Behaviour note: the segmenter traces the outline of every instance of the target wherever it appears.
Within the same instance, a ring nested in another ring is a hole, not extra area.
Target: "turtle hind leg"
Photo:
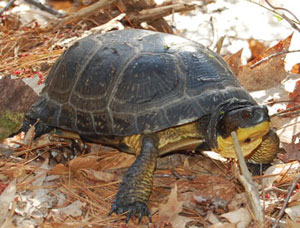
[[[30,116],[25,116],[22,127],[16,132],[10,135],[9,137],[12,137],[20,133],[20,132],[24,132],[25,133],[29,130],[32,125],[35,125],[35,137],[33,138],[36,138],[51,131],[54,128],[52,127],[47,125],[39,121],[37,123],[37,120],[29,117]]]
[[[151,193],[153,181],[153,174],[156,166],[156,162],[158,155],[158,137],[154,134],[152,135],[145,135],[142,140],[142,146],[140,154],[137,157],[135,161],[124,175],[121,183],[115,200],[109,213],[110,216],[113,213],[121,214],[127,211],[126,220],[127,223],[131,217],[137,214],[139,222],[143,216],[147,216],[151,223],[151,215],[150,211],[147,206],[148,201]]]

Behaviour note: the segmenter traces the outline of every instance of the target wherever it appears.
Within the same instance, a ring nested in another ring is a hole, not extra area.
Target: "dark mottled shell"
[[[52,126],[74,131],[84,135],[108,135],[123,136],[135,134],[155,132],[167,128],[194,121],[205,115],[210,114],[219,103],[232,98],[245,99],[255,103],[249,94],[243,89],[222,58],[198,43],[178,36],[142,30],[125,30],[111,32],[101,35],[92,35],[77,42],[66,51],[55,64],[46,80],[46,85],[40,98],[33,108],[42,122]]]

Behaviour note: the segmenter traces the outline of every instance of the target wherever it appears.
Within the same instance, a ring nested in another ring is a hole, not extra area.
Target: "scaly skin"
[[[248,162],[253,163],[257,163],[268,164],[272,162],[276,156],[279,151],[279,139],[274,129],[271,128],[268,133],[268,134],[263,137],[263,140],[261,144],[249,155]]]
[[[153,181],[153,175],[155,168],[158,155],[158,137],[154,134],[150,135],[143,136],[142,142],[142,146],[141,151],[135,161],[124,175],[121,183],[115,200],[109,213],[109,215],[113,213],[121,214],[127,211],[126,222],[128,222],[131,217],[137,214],[139,222],[143,216],[147,216],[150,222],[152,221],[150,212],[147,205],[151,192]]]

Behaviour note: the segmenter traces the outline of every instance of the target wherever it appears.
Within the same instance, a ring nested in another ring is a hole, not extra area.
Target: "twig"
[[[273,186],[272,186],[270,187],[269,187],[265,189],[264,190],[265,193],[271,192],[272,191],[277,192],[281,194],[286,194],[289,192],[287,190],[281,189],[277,187]]]
[[[235,151],[237,156],[241,171],[242,175],[241,175],[237,172],[238,179],[239,179],[241,183],[244,187],[246,191],[250,201],[251,207],[255,216],[255,219],[261,224],[263,224],[264,217],[263,215],[263,211],[260,202],[259,193],[255,186],[254,182],[250,173],[247,168],[246,163],[242,154],[241,148],[240,148],[237,136],[235,132],[231,132],[231,137],[232,135]]]
[[[278,12],[274,9],[273,8],[271,9],[256,2],[252,0],[246,0],[249,2],[259,5],[261,7],[265,8],[267,10],[272,12],[278,16],[286,20],[287,20],[287,22],[291,24],[292,27],[296,29],[296,30],[300,32],[299,28],[295,25],[297,24],[299,25],[300,23],[297,17],[296,20],[294,20],[287,18],[283,13],[283,15]],[[287,9],[284,10],[288,11]],[[293,16],[295,15],[293,14],[292,14]]]
[[[97,11],[106,7],[115,2],[117,0],[100,0],[95,3],[87,7],[82,9],[77,12],[73,13],[52,25],[47,28],[46,31],[49,31],[55,28],[57,29],[65,25],[76,21],[82,19],[80,18],[88,17],[92,15]]]
[[[224,41],[224,40],[226,36],[221,36],[219,40],[217,41],[216,46],[216,53],[220,54]]]
[[[295,177],[294,181],[291,187],[290,188],[285,200],[285,201],[277,217],[275,222],[272,227],[272,228],[276,228],[277,227],[280,220],[281,219],[288,204],[289,198],[290,200],[291,195],[297,184],[300,177],[300,174],[297,174]]]
[[[300,52],[300,50],[288,50],[284,51],[275,53],[263,58],[257,62],[251,65],[250,68],[251,69],[264,62],[267,61],[272,58],[277,56],[287,54],[289,53]]]
[[[295,19],[295,21],[296,19],[298,23],[300,23],[299,19],[294,15],[296,14],[294,14],[289,10],[285,8],[281,7],[276,7],[269,2],[269,0],[266,0],[266,2],[270,7],[274,9],[281,10],[285,11],[292,15]]]
[[[66,142],[51,142],[53,143],[42,144],[44,145],[39,145],[39,146],[28,149],[23,150],[15,153],[15,156],[18,157],[30,152],[35,150],[43,148],[49,146],[61,146],[68,145],[68,143]]]
[[[280,7],[276,7],[271,4],[268,0],[265,0],[268,5],[272,8],[276,10],[282,10],[287,12],[294,17],[295,20],[299,23],[300,23],[299,19],[290,11],[288,9]],[[300,32],[300,30],[294,22],[284,14],[280,15],[283,17],[281,18],[284,18],[292,27],[293,28],[299,32]]]
[[[23,0],[26,2],[37,7],[43,11],[45,11],[53,15],[60,17],[64,16],[64,14],[63,14],[58,11],[47,5],[42,4],[40,1],[34,0]]]
[[[271,105],[271,106],[275,104],[282,103],[292,102],[295,100],[291,99],[288,99],[284,100],[273,100],[265,102],[263,103],[266,105]],[[283,111],[285,111],[284,109]],[[274,113],[273,115],[275,115]]]
[[[299,115],[300,114],[300,110],[295,110],[297,111],[291,111],[287,113],[284,113],[277,116],[281,117],[294,117]]]
[[[289,116],[290,115],[297,114],[299,113],[296,113],[300,111],[299,108],[300,110],[300,105],[294,105],[294,106],[278,112],[271,115],[270,117],[278,116],[283,117]],[[290,101],[283,101],[286,102],[293,102],[293,100],[288,100]]]
[[[125,13],[123,13],[119,15],[112,19],[106,23],[99,26],[93,28],[89,30],[90,32],[94,33],[101,32],[99,31],[103,32],[107,31],[113,28],[119,26],[117,25],[121,25],[120,21],[125,17]]]
[[[11,5],[16,1],[14,0],[10,0],[8,4],[2,9],[0,11],[0,16],[8,9],[9,9]]]
[[[138,23],[145,22],[150,22],[159,18],[167,16],[175,12],[179,12],[188,11],[195,9],[195,5],[194,4],[190,4],[179,3],[175,4],[164,6],[160,6],[155,8],[140,10],[137,15],[135,12],[128,15],[128,19],[129,18],[131,22]]]

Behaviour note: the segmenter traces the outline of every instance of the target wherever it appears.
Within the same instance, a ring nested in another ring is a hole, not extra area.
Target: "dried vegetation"
[[[279,137],[291,139],[283,143],[286,153],[278,156],[287,164],[279,164],[271,167],[264,176],[254,177],[263,207],[264,219],[262,223],[255,217],[253,207],[249,202],[249,190],[236,179],[238,169],[233,161],[218,161],[189,151],[182,154],[174,154],[160,159],[155,176],[154,186],[149,206],[153,217],[153,223],[149,227],[262,227],[272,227],[272,225],[295,227],[300,214],[298,175],[300,169],[297,155],[300,147],[298,137],[300,131],[288,130],[285,126],[295,126],[292,121],[297,121],[299,110],[299,88],[298,77],[294,77],[294,89],[288,93],[280,83],[288,74],[284,69],[284,51],[288,50],[291,37],[268,50],[261,44],[253,45],[260,50],[253,51],[255,59],[243,66],[240,60],[240,52],[226,59],[244,86],[251,90],[263,89],[268,94],[267,88],[278,86],[280,91],[288,97],[284,102],[285,106],[279,110],[275,104],[283,101],[281,97],[268,97],[263,101],[275,110],[274,125],[283,130]],[[94,144],[84,144],[75,136],[46,135],[33,142],[32,130],[25,135],[20,135],[7,139],[0,146],[0,227],[147,227],[145,219],[139,226],[136,220],[132,220],[125,226],[125,216],[107,216],[121,180],[121,176],[134,160],[134,156],[122,153],[114,149]],[[38,83],[42,83],[54,62],[71,43],[93,32],[105,32],[113,29],[134,28],[143,28],[172,33],[172,28],[162,17],[177,12],[189,11],[202,6],[189,3],[177,3],[167,2],[157,7],[152,0],[126,1],[101,0],[89,6],[69,9],[70,13],[62,18],[54,17],[42,26],[36,20],[23,24],[18,14],[4,13],[0,18],[0,76],[16,75],[21,78],[39,77]],[[299,75],[299,67],[295,66],[294,73]]]

